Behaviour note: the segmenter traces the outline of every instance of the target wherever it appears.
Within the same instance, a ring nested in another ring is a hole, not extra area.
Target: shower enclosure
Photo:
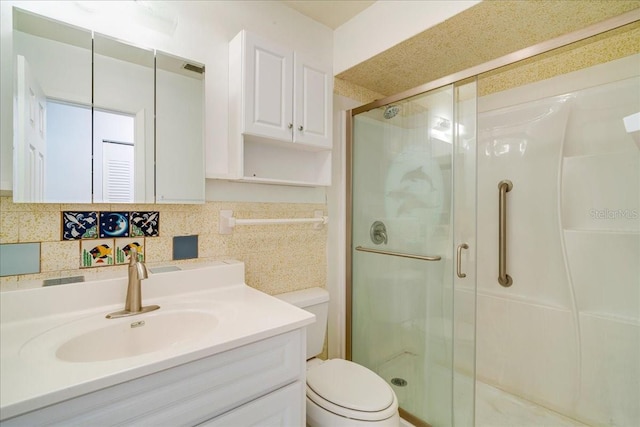
[[[452,251],[454,241],[466,241],[460,275],[466,274],[469,282],[473,282],[474,268],[467,253],[475,241],[474,197],[475,159],[474,125],[475,117],[475,82],[458,85],[449,85],[390,106],[369,111],[354,117],[353,172],[353,265],[352,298],[353,303],[352,359],[373,369],[392,384],[400,400],[404,416],[430,420],[441,425],[451,425],[453,388],[452,363],[453,294]],[[467,376],[473,378],[473,352],[468,352]],[[472,396],[473,381],[467,381],[467,395]],[[469,348],[473,349],[473,329],[471,329]],[[452,194],[464,195],[453,201]],[[454,145],[454,139],[463,142]]]
[[[389,382],[399,398],[402,416],[417,426],[521,426],[640,425],[640,149],[640,53],[635,52],[576,67],[572,55],[620,45],[620,37],[638,33],[635,25],[504,67],[425,90],[413,96],[367,105],[352,112],[350,145],[348,259],[348,357],[372,369]],[[537,78],[527,72],[553,69],[549,77]]]

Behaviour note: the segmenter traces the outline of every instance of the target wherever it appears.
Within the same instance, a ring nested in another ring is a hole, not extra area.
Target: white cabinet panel
[[[293,52],[258,37],[250,33],[244,33],[246,37],[244,51],[244,83],[245,87],[244,112],[245,116],[243,133],[283,140],[291,139],[292,116],[293,66]]]
[[[300,55],[295,55],[295,62],[295,122],[294,141],[296,142],[327,147],[331,148],[331,121],[332,77],[331,72],[312,64]]]
[[[296,382],[256,400],[248,403],[228,413],[200,425],[202,427],[255,426],[253,425],[266,426],[301,426],[305,425],[304,396],[304,388],[302,382]]]
[[[333,77],[330,65],[316,64],[290,49],[267,40],[243,30],[229,44],[229,115],[228,170],[231,179],[290,185],[329,186],[331,177],[330,158],[332,127],[332,103]]]

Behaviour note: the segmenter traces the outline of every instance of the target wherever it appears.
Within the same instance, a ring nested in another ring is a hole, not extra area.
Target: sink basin
[[[116,319],[106,319],[103,313],[79,319],[53,328],[27,341],[20,350],[20,355],[27,358],[39,354],[50,354],[62,362],[102,362],[133,357],[149,353],[177,348],[204,339],[214,331],[219,323],[218,317],[210,311],[183,307],[167,309],[161,306],[160,310],[148,313]]]
[[[160,312],[144,316],[132,316],[109,325],[76,336],[63,343],[56,351],[56,358],[69,362],[95,362],[125,358],[166,349],[202,339],[214,329],[219,322],[213,314],[199,311],[174,311],[164,312]]]

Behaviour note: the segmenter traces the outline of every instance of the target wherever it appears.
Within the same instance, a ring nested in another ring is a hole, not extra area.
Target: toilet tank
[[[329,294],[325,289],[316,287],[302,290],[275,295],[274,296],[282,300],[314,314],[316,317],[316,322],[307,326],[307,359],[314,357],[322,352],[326,334],[329,302]]]

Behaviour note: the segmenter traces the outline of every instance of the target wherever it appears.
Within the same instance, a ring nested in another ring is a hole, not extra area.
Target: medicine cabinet
[[[14,147],[13,197],[15,202],[66,203],[202,203],[204,199],[204,65],[151,49],[146,49],[100,34],[15,8],[13,12],[14,106]]]

